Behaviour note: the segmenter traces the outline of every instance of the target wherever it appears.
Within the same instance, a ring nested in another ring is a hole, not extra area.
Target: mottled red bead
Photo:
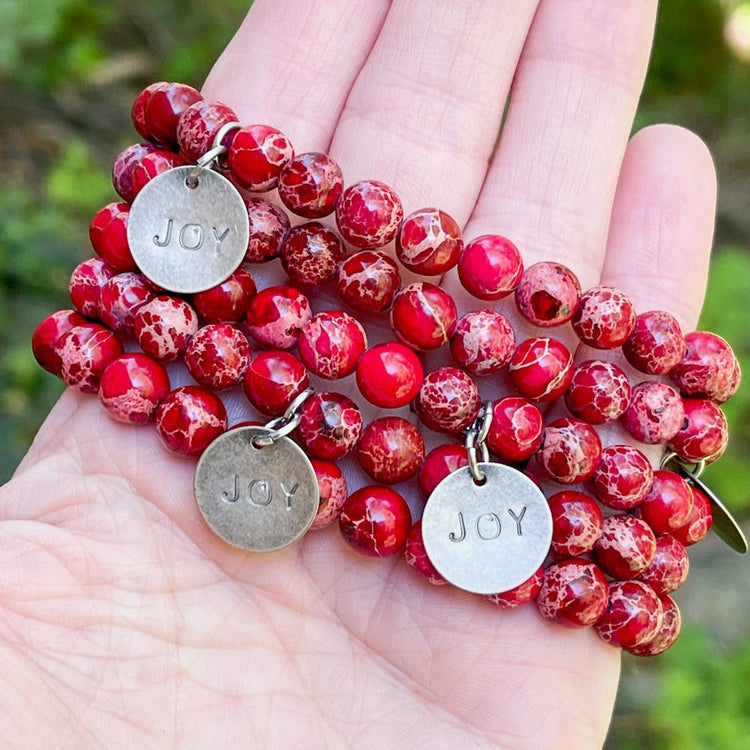
[[[588,360],[581,363],[576,367],[568,390],[565,395],[565,401],[571,413],[591,424],[597,425],[618,419],[628,407],[631,396],[631,387],[628,377],[623,370],[614,363],[596,360]]]
[[[136,193],[133,183],[133,171],[142,158],[148,154],[158,150],[154,144],[148,143],[138,143],[128,147],[119,154],[113,163],[112,177],[113,185],[117,193],[121,196],[123,200],[129,203],[134,200]]]
[[[646,497],[653,483],[653,470],[649,461],[644,454],[633,446],[625,445],[612,445],[603,449],[599,463],[590,481],[590,486],[598,500],[603,504],[613,509],[626,510],[635,507]]]
[[[601,535],[603,519],[601,511],[595,500],[579,491],[568,490],[556,493],[548,498],[548,502],[552,516],[553,527],[552,542],[552,550],[558,557],[576,557],[591,551]]]
[[[461,284],[472,295],[483,300],[495,300],[505,297],[516,289],[523,274],[523,262],[518,248],[506,238],[498,235],[482,235],[466,245],[459,258],[458,273]]]
[[[626,650],[633,655],[647,657],[653,656],[663,653],[675,643],[681,631],[681,613],[676,604],[669,595],[659,597],[663,611],[662,623],[654,637],[635,646],[629,646]]]
[[[237,322],[244,318],[252,300],[257,291],[255,281],[249,272],[240,267],[236,270],[224,281],[216,286],[193,295],[193,305],[206,323],[227,322]]]
[[[373,180],[364,180],[356,183],[345,189],[336,205],[336,221],[342,235],[346,241],[359,248],[377,248],[386,245],[394,239],[403,216],[403,209],[400,201],[394,190],[384,183]]]
[[[298,339],[298,347],[300,359],[311,372],[326,379],[336,379],[344,377],[354,372],[359,358],[367,346],[367,338],[363,327],[356,319],[344,312],[336,310],[329,310],[315,315],[301,328]]]
[[[509,364],[509,374],[511,382],[521,395],[535,402],[551,402],[563,395],[569,386],[574,374],[573,357],[565,345],[555,339],[544,337],[534,337],[522,341],[517,347]]]
[[[344,539],[358,552],[364,555],[376,557],[385,557],[396,553],[403,549],[412,525],[409,507],[401,495],[389,487],[369,486],[360,489],[350,495],[341,510],[339,517],[339,528]]]
[[[670,534],[661,534],[656,537],[656,548],[654,556],[649,566],[638,574],[637,579],[651,586],[656,593],[660,596],[671,593],[681,586],[687,578],[689,570],[689,561],[688,554],[683,544]]]
[[[312,318],[312,312],[308,298],[301,292],[291,286],[273,286],[260,291],[252,300],[247,314],[247,322],[248,330],[258,343],[273,348],[289,349],[295,345],[301,328]]]
[[[101,258],[97,257],[82,262],[74,270],[69,281],[69,291],[71,300],[75,308],[83,315],[89,318],[96,318],[98,314],[101,287],[115,275],[115,270]]]
[[[602,447],[597,431],[587,423],[577,418],[564,417],[549,423],[542,434],[542,443],[536,454],[537,464],[547,477],[564,484],[571,484],[589,479],[595,471],[600,459]]]
[[[440,586],[448,583],[432,564],[427,555],[424,546],[421,525],[421,520],[417,520],[413,525],[408,535],[405,546],[405,560],[408,567],[432,585]]]
[[[316,475],[319,494],[319,507],[310,529],[314,530],[326,527],[338,518],[339,513],[348,496],[348,489],[346,480],[342,472],[334,462],[318,459],[310,459]]]
[[[217,133],[224,125],[237,121],[237,116],[231,108],[221,102],[203,100],[194,103],[187,107],[180,115],[177,126],[177,140],[181,156],[189,162],[196,162],[198,158],[212,148],[214,139]]]
[[[147,132],[147,138],[171,150],[177,150],[177,123],[180,115],[187,107],[194,103],[202,100],[201,94],[195,89],[185,84],[164,82],[152,91],[145,106],[144,117],[144,125]]]
[[[621,418],[621,422],[626,429],[635,439],[648,444],[660,444],[669,442],[681,428],[684,418],[684,409],[682,400],[676,390],[667,384],[656,381],[646,381],[635,386],[632,391],[630,404]]]
[[[357,457],[360,465],[367,474],[377,482],[384,484],[393,484],[406,480],[416,474],[424,457],[425,445],[419,430],[407,420],[401,417],[391,416],[377,419],[370,423],[363,431],[357,447]]]
[[[349,398],[339,393],[331,392],[318,392],[307,398],[300,410],[300,420],[297,432],[298,437],[303,447],[310,456],[328,460],[335,460],[352,450],[356,445],[362,432],[363,423],[361,414],[356,404]]]
[[[118,272],[137,271],[137,266],[132,256],[127,239],[127,229],[130,207],[127,203],[115,202],[106,205],[95,214],[90,224],[89,235],[92,246],[96,253],[104,259],[111,268]]]
[[[638,315],[631,335],[622,345],[622,351],[629,363],[638,370],[650,374],[660,374],[667,373],[680,362],[686,347],[684,337],[678,322],[672,315],[664,311],[650,311]]]
[[[287,164],[294,154],[292,145],[283,133],[268,125],[256,124],[237,129],[234,133],[226,155],[228,167],[236,183],[243,188],[256,192],[264,192],[276,187],[281,169]]]
[[[62,365],[58,348],[58,343],[64,334],[77,326],[85,325],[89,322],[74,310],[60,310],[44,318],[37,327],[34,332],[31,343],[33,355],[43,369],[59,377]]]
[[[147,107],[151,97],[155,91],[167,82],[160,81],[151,84],[141,91],[135,98],[131,111],[131,116],[134,127],[141,137],[148,139],[150,135],[146,125],[145,115]]]
[[[481,405],[481,400],[477,386],[468,374],[456,368],[450,367],[442,367],[434,370],[425,377],[418,394],[415,406],[420,419],[428,428],[442,433],[455,434],[467,428],[476,418]]]
[[[108,414],[114,419],[120,422],[135,424],[147,423],[154,420],[157,407],[170,390],[169,377],[164,367],[152,358],[140,353],[128,353],[115,358],[107,367],[102,375],[98,392],[99,398]]]
[[[396,253],[398,258],[405,267],[416,273],[429,276],[443,274],[456,265],[463,247],[463,241],[460,228],[454,219],[445,212],[436,208],[424,208],[411,213],[403,220],[396,237]]]
[[[265,199],[253,197],[246,200],[249,223],[249,234],[248,247],[244,260],[250,263],[261,263],[280,256],[282,242],[290,227],[290,221],[285,212]]]
[[[468,465],[468,454],[466,449],[463,445],[453,444],[442,444],[431,450],[425,457],[419,470],[418,477],[418,484],[423,497],[428,498],[437,485],[446,477],[458,469]]]
[[[213,393],[199,386],[183,386],[172,391],[163,399],[156,412],[156,426],[162,442],[169,450],[185,456],[199,456],[215,438],[227,430],[227,416],[225,407],[220,398]]]
[[[487,309],[469,312],[458,320],[454,334],[450,342],[450,353],[455,362],[470,373],[481,376],[488,375],[499,371],[508,365],[515,350],[515,337],[513,329],[508,320],[499,313]]]
[[[734,379],[736,359],[731,346],[721,337],[713,333],[702,331],[694,331],[685,336],[685,351],[681,359],[669,372],[670,377],[684,395],[706,398],[722,403],[731,397],[739,384],[739,378]]]
[[[141,305],[137,310],[134,317],[134,333],[139,345],[144,353],[162,362],[173,361],[183,354],[192,336],[198,331],[199,323],[197,314],[190,304],[179,298],[164,295],[160,295]]]
[[[388,342],[369,348],[362,354],[356,367],[356,379],[360,392],[369,402],[384,408],[395,408],[406,405],[417,396],[423,380],[423,367],[418,357],[411,349],[397,342]]]
[[[339,237],[333,229],[319,222],[314,221],[299,225],[288,231],[281,245],[280,254],[282,266],[294,283],[305,288],[317,287],[336,278],[338,270],[338,265],[345,255],[345,249]]]
[[[278,195],[284,205],[294,214],[311,219],[325,217],[333,212],[337,201],[343,192],[344,184],[342,172],[338,164],[326,154],[317,152],[309,152],[295,156],[284,165],[279,174],[278,181]]]
[[[605,286],[598,286],[590,289],[582,295],[579,305],[571,320],[572,326],[581,341],[588,346],[599,349],[611,349],[621,346],[629,337],[635,324],[636,314],[632,303],[629,297],[616,289]]]
[[[681,460],[690,463],[697,463],[704,459],[709,463],[718,460],[723,454],[728,446],[729,436],[727,420],[719,406],[707,399],[683,398],[684,418],[679,431],[669,442],[668,448],[676,453]]]
[[[526,399],[519,397],[506,397],[493,402],[493,417],[487,439],[487,445],[492,454],[504,462],[515,463],[524,461],[537,451],[541,444],[544,425],[542,414],[536,406]]]
[[[337,288],[343,302],[356,310],[371,313],[383,312],[389,308],[401,285],[401,278],[396,264],[387,254],[374,250],[363,250],[352,255],[341,263],[338,273]]]
[[[606,610],[608,586],[604,575],[597,565],[582,558],[571,558],[550,564],[545,570],[541,589],[536,599],[537,606],[543,616],[565,626],[572,627],[587,627],[593,625]]]
[[[693,507],[693,494],[688,483],[677,474],[666,470],[656,470],[654,474],[654,480],[650,492],[637,507],[635,512],[641,518],[657,533],[671,533],[687,523],[691,515]]]
[[[98,316],[102,323],[123,338],[134,338],[134,318],[139,307],[154,297],[154,293],[147,283],[145,277],[137,273],[127,272],[115,275],[101,287],[98,309]]]
[[[251,350],[246,337],[236,326],[228,323],[216,323],[204,326],[193,336],[185,352],[185,364],[192,377],[201,385],[214,390],[220,390],[237,385],[241,382],[250,362]]]
[[[391,324],[395,333],[403,343],[420,350],[431,350],[446,344],[455,331],[457,322],[457,311],[455,303],[450,294],[436,285],[426,282],[415,282],[402,289],[395,297],[390,314]]]
[[[534,325],[541,327],[549,327],[561,325],[571,319],[577,310],[580,301],[581,289],[577,278],[570,269],[558,263],[552,262],[539,262],[525,269],[515,293],[516,306],[521,314]]]
[[[690,485],[693,498],[693,508],[687,522],[682,526],[672,531],[673,536],[685,546],[690,546],[700,541],[708,534],[713,522],[712,508],[708,497],[697,487]]]
[[[243,383],[244,391],[249,401],[263,414],[276,417],[282,414],[296,397],[309,386],[309,376],[303,364],[289,352],[282,350],[268,350],[260,353],[252,359],[245,373]]]
[[[630,579],[646,569],[653,559],[656,549],[656,537],[651,528],[641,519],[625,514],[615,514],[604,519],[600,536],[594,544],[594,555],[597,562],[607,574],[617,579]]]
[[[185,160],[179,155],[172,152],[159,149],[146,154],[134,165],[131,175],[132,181],[132,191],[136,197],[146,184],[157,176],[166,172],[174,168],[185,164]]]
[[[617,581],[610,584],[607,608],[595,625],[596,632],[605,642],[628,649],[634,648],[653,639],[661,628],[663,616],[662,604],[656,593],[647,585],[639,581]]]
[[[486,600],[491,604],[501,609],[514,609],[534,601],[540,593],[544,576],[544,569],[541,565],[536,572],[527,580],[515,587],[505,592],[492,594],[485,596]]]
[[[82,325],[73,327],[59,338],[56,347],[60,360],[60,376],[66,384],[84,393],[97,393],[101,376],[109,363],[123,353],[122,345],[114,333],[101,325],[88,322]]]

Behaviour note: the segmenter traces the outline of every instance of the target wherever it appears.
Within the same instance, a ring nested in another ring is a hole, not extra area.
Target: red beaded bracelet
[[[129,147],[114,162],[113,183],[122,200],[103,207],[91,221],[90,238],[97,255],[74,269],[69,286],[73,308],[52,314],[38,326],[32,348],[40,365],[83,393],[97,393],[108,414],[122,423],[154,422],[167,449],[197,457],[195,498],[209,526],[229,544],[256,551],[280,548],[336,520],[345,540],[360,553],[380,557],[403,552],[408,565],[433,585],[453,584],[506,609],[535,601],[542,615],[566,626],[594,626],[601,639],[644,657],[663,652],[679,635],[680,613],[670,595],[687,577],[689,547],[714,527],[733,548],[745,553],[748,542],[724,506],[697,478],[704,464],[719,459],[728,444],[727,423],[719,406],[739,388],[740,368],[730,345],[716,334],[699,331],[684,336],[675,318],[662,310],[636,314],[627,295],[604,285],[582,293],[576,275],[557,262],[537,263],[525,269],[516,245],[499,235],[483,235],[464,245],[459,225],[441,209],[425,207],[405,216],[397,193],[379,181],[362,181],[346,187],[340,167],[325,153],[296,154],[285,135],[268,125],[240,126],[232,109],[178,83],[155,83],[138,95],[131,116],[145,142]],[[400,265],[420,275],[438,277],[456,267],[461,285],[478,300],[493,302],[513,294],[518,312],[541,332],[518,343],[511,323],[497,310],[476,309],[459,317],[455,302],[442,287],[424,280],[402,286],[399,264],[382,248],[393,242]],[[426,452],[424,434],[403,415],[380,416],[365,427],[359,407],[345,394],[310,388],[353,375],[365,401],[388,410],[410,405],[426,431],[464,438],[464,444],[445,442]],[[570,349],[544,331],[568,323],[584,346],[601,350],[621,347],[625,360],[644,377],[635,386],[620,365],[591,358],[575,364]],[[366,332],[354,315],[338,309],[312,310],[333,287],[346,308],[375,316],[388,313],[395,339],[368,346]],[[640,443],[668,446],[664,463],[655,472],[643,452],[630,445],[602,445],[596,426],[617,421]],[[228,427],[227,410],[216,392],[241,386],[254,411],[268,419]],[[278,259],[291,283],[259,289],[246,266]],[[350,492],[336,460],[351,452],[374,484]],[[482,403],[478,377],[505,377],[517,394]],[[415,478],[426,502],[420,521],[394,485]],[[420,352],[446,347],[454,364],[425,373]],[[165,364],[180,359],[196,384],[172,389]],[[570,414],[546,422],[540,408],[563,397]],[[255,194],[275,190],[283,208]],[[337,230],[319,220],[335,212]],[[293,226],[286,211],[307,220]],[[545,496],[539,486],[563,485]]]

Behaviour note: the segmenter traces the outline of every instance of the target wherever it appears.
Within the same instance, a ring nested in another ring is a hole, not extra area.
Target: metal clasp
[[[485,401],[481,407],[477,417],[467,431],[465,442],[469,461],[468,467],[475,482],[482,485],[486,480],[486,476],[481,470],[477,458],[478,450],[483,464],[489,462],[489,453],[486,442],[491,426],[493,415],[492,401]]]
[[[213,141],[212,147],[197,159],[195,166],[186,179],[186,183],[189,188],[194,189],[199,184],[199,177],[202,170],[212,168],[217,160],[224,155],[227,149],[222,143],[227,134],[233,130],[242,127],[241,123],[234,121],[222,126],[217,132]]]

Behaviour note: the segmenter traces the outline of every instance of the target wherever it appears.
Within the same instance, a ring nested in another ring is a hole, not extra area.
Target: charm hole
[[[185,183],[186,187],[191,190],[195,190],[199,185],[200,181],[197,175],[191,175],[186,178]]]
[[[256,450],[261,450],[269,446],[273,442],[270,437],[264,436],[256,436],[251,440],[251,444]]]
[[[487,476],[483,474],[482,473],[481,478],[473,478],[473,481],[476,486],[484,486],[487,482]]]

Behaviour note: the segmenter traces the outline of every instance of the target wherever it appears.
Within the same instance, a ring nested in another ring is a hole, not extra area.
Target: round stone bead
[[[152,358],[140,353],[128,353],[120,356],[110,362],[101,377],[98,395],[107,413],[114,419],[122,423],[140,424],[150,422],[154,420],[157,407],[170,390],[169,377],[164,367]]]
[[[140,274],[131,272],[116,274],[101,287],[98,310],[98,316],[102,323],[123,338],[134,338],[134,318],[139,307],[154,297],[154,293],[147,283],[145,277]]]
[[[493,417],[487,439],[487,445],[491,453],[505,463],[520,463],[531,457],[541,445],[544,423],[542,415],[538,408],[528,400],[520,397],[506,397],[493,402]]]
[[[259,344],[272,348],[289,349],[295,345],[301,328],[312,318],[312,312],[308,298],[301,292],[291,286],[273,286],[260,291],[252,300],[247,313],[247,324],[249,332]]]
[[[348,496],[347,482],[342,472],[335,463],[319,459],[310,459],[316,475],[319,493],[319,507],[310,529],[314,530],[326,527],[338,518],[339,513]]]
[[[148,139],[170,150],[177,150],[177,123],[180,115],[187,107],[194,103],[202,100],[201,94],[195,89],[185,84],[169,82],[164,82],[152,91],[147,101],[143,115],[143,121]]]
[[[454,334],[450,342],[450,353],[454,361],[465,370],[475,375],[483,376],[497,372],[507,366],[515,350],[515,338],[513,329],[507,319],[497,312],[486,310],[478,310],[466,314],[458,320]]]
[[[213,393],[199,386],[183,386],[173,390],[163,399],[156,412],[156,426],[163,444],[170,450],[183,456],[199,456],[215,438],[227,430],[227,412],[220,398]]]
[[[96,318],[98,314],[101,287],[115,275],[115,270],[101,258],[97,257],[82,262],[74,270],[69,281],[69,291],[71,300],[75,308],[83,315],[89,318]]]
[[[654,481],[650,492],[637,507],[635,512],[641,518],[657,533],[670,533],[685,525],[690,518],[693,507],[693,494],[688,483],[677,474],[666,470],[656,470],[654,474]]]
[[[689,570],[689,561],[688,554],[683,544],[670,534],[661,534],[656,537],[656,548],[654,556],[648,567],[638,574],[637,579],[649,585],[660,596],[671,593],[681,586],[687,578]]]
[[[436,285],[426,282],[415,282],[402,289],[395,297],[390,313],[391,325],[398,338],[407,345],[420,350],[432,350],[446,344],[455,331],[457,323],[457,309],[451,295]]]
[[[591,551],[601,535],[603,519],[601,511],[595,500],[579,491],[569,490],[556,493],[548,498],[553,523],[552,552],[559,557],[577,557]]]
[[[417,520],[413,525],[407,537],[405,548],[405,560],[408,567],[432,585],[440,586],[448,583],[432,564],[427,555],[424,547],[421,524],[421,520]]]
[[[572,627],[587,627],[593,625],[605,611],[607,604],[608,585],[605,576],[596,564],[581,558],[571,558],[559,562],[553,563],[546,567],[541,589],[536,599],[537,606],[543,616],[565,626]]]
[[[673,599],[667,595],[659,597],[663,611],[662,624],[653,638],[636,646],[627,647],[627,651],[633,655],[647,657],[658,655],[670,648],[676,641],[679,636],[681,628],[681,613]]]
[[[134,314],[134,333],[139,345],[145,354],[162,362],[174,361],[183,354],[190,340],[198,330],[199,324],[198,315],[189,303],[179,298],[165,295],[159,295],[140,306]]]
[[[558,263],[552,262],[538,262],[525,270],[515,293],[516,306],[521,314],[534,325],[541,327],[559,326],[571,319],[577,310],[580,301],[581,289],[577,278],[570,269]]]
[[[168,82],[159,81],[151,84],[141,91],[135,98],[131,111],[131,117],[134,126],[139,135],[145,139],[149,139],[149,133],[146,124],[145,114],[148,103],[153,93]]]
[[[668,444],[668,448],[676,453],[684,462],[697,463],[704,459],[710,463],[719,459],[727,448],[729,437],[728,427],[726,418],[719,406],[707,399],[683,398],[684,418],[680,429]]]
[[[298,341],[299,356],[306,367],[314,374],[326,379],[336,379],[344,377],[354,372],[359,358],[367,347],[367,338],[363,327],[356,319],[344,312],[336,310],[329,310],[315,315],[301,328]]]
[[[76,326],[85,326],[89,322],[74,310],[60,310],[46,317],[36,328],[31,341],[33,355],[43,369],[59,377],[62,365],[58,348],[58,343],[63,336]]]
[[[620,418],[627,408],[631,397],[631,387],[628,377],[622,369],[613,363],[595,360],[588,360],[581,363],[576,367],[568,390],[565,395],[565,400],[569,410],[576,416],[593,425],[603,424]]]
[[[630,445],[612,445],[603,449],[599,463],[590,481],[590,486],[598,500],[608,507],[619,510],[627,510],[635,507],[648,495],[653,483],[653,470],[651,464],[642,452]]]
[[[541,446],[536,453],[537,464],[546,476],[562,484],[571,484],[589,479],[597,468],[600,459],[602,448],[597,431],[587,423],[577,418],[564,417],[553,421],[544,429]]]
[[[685,351],[682,358],[670,371],[669,375],[682,394],[702,398],[708,398],[720,403],[726,401],[733,393],[729,387],[732,383],[736,360],[734,353],[730,345],[722,338],[714,333],[702,331],[694,331],[685,336]]]
[[[341,510],[339,517],[339,529],[344,539],[360,554],[375,557],[385,557],[401,551],[404,547],[412,525],[409,507],[401,495],[389,487],[375,486],[368,486],[360,489],[350,495]]]
[[[459,258],[458,273],[461,284],[472,295],[483,300],[496,300],[505,297],[516,289],[523,274],[523,264],[520,252],[514,244],[502,236],[489,234],[480,236],[465,246]]]
[[[713,520],[712,515],[712,508],[709,500],[703,492],[696,487],[689,485],[693,496],[693,508],[686,524],[671,532],[675,538],[679,540],[684,546],[689,546],[695,544],[707,535],[712,525]]]
[[[300,419],[297,434],[302,446],[311,457],[332,460],[339,458],[353,449],[359,440],[363,426],[362,416],[356,404],[349,398],[339,393],[331,392],[318,392],[307,398],[300,410]]]
[[[339,267],[337,285],[339,295],[344,303],[356,310],[369,313],[379,313],[389,309],[401,285],[401,278],[396,263],[385,253],[373,250],[362,250],[345,259]]]
[[[424,457],[425,451],[424,439],[417,428],[406,419],[396,416],[388,416],[373,420],[363,431],[357,447],[357,458],[362,469],[375,481],[382,484],[394,484],[408,479],[416,474]]]
[[[226,155],[228,167],[236,183],[245,189],[256,192],[263,192],[273,189],[277,185],[280,171],[293,156],[293,147],[285,135],[275,128],[267,125],[257,124],[239,128],[231,135],[231,141]]]
[[[466,449],[463,445],[453,444],[442,444],[431,450],[425,457],[419,470],[418,477],[418,484],[423,497],[427,499],[438,484],[447,476],[458,469],[468,465],[468,454]]]
[[[212,288],[198,293],[193,296],[193,304],[205,322],[209,323],[230,322],[238,322],[244,318],[257,291],[255,281],[249,272],[240,266],[226,280]]]
[[[570,385],[574,372],[573,357],[565,345],[555,339],[546,337],[534,337],[522,341],[517,347],[509,364],[509,376],[512,383],[522,396],[536,402],[551,402],[563,395]]]
[[[246,199],[249,224],[249,234],[248,247],[244,260],[250,263],[261,263],[280,256],[282,240],[290,228],[290,220],[284,211],[264,199],[256,197]]]
[[[486,600],[492,605],[501,609],[514,609],[534,601],[540,593],[544,576],[544,569],[541,565],[536,572],[527,580],[515,587],[505,592],[492,594],[485,596]]]
[[[92,246],[96,253],[104,259],[111,268],[118,272],[136,271],[137,267],[130,250],[127,238],[127,227],[130,208],[129,204],[121,202],[114,202],[106,205],[95,214],[89,226],[89,236]]]
[[[220,390],[238,385],[242,380],[250,362],[251,350],[246,337],[236,326],[228,323],[217,323],[204,326],[193,336],[185,352],[185,364],[192,377],[201,385],[214,390]]]
[[[636,314],[630,298],[615,288],[604,286],[598,286],[590,289],[582,295],[578,308],[571,319],[572,327],[581,341],[588,346],[599,349],[611,349],[619,347],[628,339],[635,325]]]
[[[626,514],[616,514],[603,519],[601,534],[594,546],[594,555],[597,562],[607,574],[616,579],[630,579],[646,569],[653,559],[656,551],[656,536],[648,525],[640,519]]]
[[[663,616],[662,604],[657,594],[647,585],[639,581],[616,581],[610,584],[607,606],[605,611],[595,625],[596,632],[606,643],[628,649],[634,648],[653,639],[661,628]]]
[[[85,324],[73,327],[60,337],[55,347],[60,360],[60,376],[67,385],[85,393],[97,393],[101,377],[108,364],[123,353],[122,345],[113,332],[101,325],[87,322]]]
[[[157,176],[166,172],[174,168],[185,164],[185,160],[178,154],[168,151],[158,149],[143,156],[133,168],[132,173],[132,189],[135,196],[140,192],[147,183]]]
[[[432,371],[425,377],[418,394],[415,406],[420,419],[428,428],[442,433],[455,434],[467,428],[476,418],[482,403],[477,386],[468,374],[456,368],[450,367],[442,367]]]
[[[672,315],[664,311],[650,311],[637,315],[632,333],[622,346],[623,353],[630,364],[640,371],[650,374],[663,374],[668,372],[679,363],[686,349],[684,337],[678,322]]]
[[[396,254],[401,263],[410,270],[416,273],[429,276],[440,275],[448,271],[456,265],[463,247],[463,242],[460,228],[454,219],[445,212],[436,208],[424,208],[411,213],[403,220],[396,237]]]
[[[621,418],[621,422],[625,428],[635,439],[648,444],[659,444],[668,443],[681,428],[684,418],[684,409],[682,400],[674,388],[664,383],[656,381],[646,381],[635,386],[632,391],[630,404]]]
[[[152,143],[138,143],[128,147],[117,156],[113,165],[112,176],[113,185],[116,191],[124,201],[131,203],[137,194],[133,185],[133,170],[144,156],[159,149]]]
[[[344,188],[344,182],[342,172],[338,164],[326,154],[317,152],[309,152],[294,156],[281,169],[278,179],[278,194],[285,207],[296,215],[311,219],[320,218],[331,214]]]
[[[411,349],[397,342],[388,342],[368,348],[361,356],[356,367],[356,379],[360,392],[372,404],[386,408],[396,408],[406,405],[416,397],[419,392],[423,378],[423,367],[418,357]]]
[[[289,352],[282,350],[268,350],[260,353],[252,359],[244,375],[243,384],[244,391],[251,404],[263,414],[274,417],[282,415],[296,397],[309,386],[309,376],[303,364]]]
[[[337,277],[338,265],[345,255],[344,247],[336,232],[320,222],[308,222],[289,229],[281,245],[280,255],[282,266],[294,283],[305,288],[314,288],[333,280]]]
[[[359,248],[377,248],[386,245],[394,239],[403,216],[403,210],[400,200],[394,190],[384,183],[373,180],[364,180],[356,183],[345,189],[336,205],[336,219],[339,230],[346,241]]]
[[[201,156],[213,147],[213,141],[218,131],[225,125],[238,120],[234,111],[222,102],[201,100],[190,105],[180,115],[177,126],[177,138],[180,154],[186,161],[193,163]]]

